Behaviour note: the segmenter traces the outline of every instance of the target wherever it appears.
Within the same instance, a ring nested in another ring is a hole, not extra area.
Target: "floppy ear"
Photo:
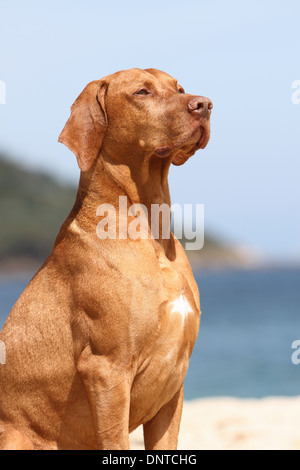
[[[100,151],[107,126],[107,116],[105,108],[105,97],[108,84],[103,80],[90,82],[76,100],[71,108],[71,114],[58,140],[65,145],[76,155],[79,167],[84,172],[90,170],[98,156]]]

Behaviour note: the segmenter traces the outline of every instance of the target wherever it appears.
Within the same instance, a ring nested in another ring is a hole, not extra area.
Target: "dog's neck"
[[[77,221],[83,228],[90,230],[92,225],[95,229],[100,218],[96,215],[98,206],[105,204],[111,204],[115,209],[118,216],[120,196],[126,196],[128,208],[134,204],[142,204],[147,210],[149,227],[151,227],[151,208],[154,203],[159,205],[166,204],[170,207],[171,203],[168,182],[168,174],[171,163],[171,158],[160,158],[156,156],[150,156],[138,159],[135,158],[132,164],[122,164],[102,153],[99,157],[93,168],[88,172],[81,174],[79,188],[74,210]],[[161,227],[159,227],[159,237],[157,240],[158,244],[167,252],[170,248],[170,240],[161,238]]]

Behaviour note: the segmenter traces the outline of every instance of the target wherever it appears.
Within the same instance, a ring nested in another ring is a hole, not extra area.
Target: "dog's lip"
[[[204,126],[200,126],[200,127],[202,131],[200,139],[198,141],[195,146],[193,150],[196,151],[200,149],[204,149],[206,146],[209,140],[209,130]]]
[[[172,161],[172,163],[176,166],[180,166],[185,163],[188,159],[194,155],[196,151],[200,149],[204,149],[208,143],[210,138],[210,129],[209,125],[202,125],[202,124],[192,133],[192,137],[195,134],[200,131],[201,133],[200,137],[194,146],[191,150],[186,152],[183,150],[179,151],[174,157]]]
[[[205,148],[209,140],[209,136],[210,134],[209,129],[205,123],[197,122],[196,124],[196,128],[194,127],[191,132],[174,145],[167,145],[159,147],[155,149],[155,154],[161,157],[166,157],[170,155],[172,151],[177,150],[181,148],[200,131],[201,133],[200,137],[192,149],[189,153],[194,154],[197,150]]]

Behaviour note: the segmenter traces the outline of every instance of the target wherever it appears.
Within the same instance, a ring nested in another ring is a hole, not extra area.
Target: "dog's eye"
[[[178,91],[179,93],[183,93],[184,95],[185,92],[183,88],[181,86]]]
[[[147,95],[151,93],[149,92],[145,89],[142,89],[137,92],[133,94],[137,95]]]

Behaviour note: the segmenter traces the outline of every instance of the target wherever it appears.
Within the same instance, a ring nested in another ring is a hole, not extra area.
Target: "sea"
[[[245,270],[194,271],[200,292],[202,314],[199,335],[192,355],[188,372],[185,381],[184,392],[186,400],[206,397],[227,396],[246,398],[259,398],[267,396],[293,396],[300,395],[300,364],[293,364],[292,357],[296,350],[291,347],[295,341],[300,340],[300,268],[274,268],[270,269]],[[3,325],[12,307],[28,283],[29,278],[24,277],[18,280],[0,279],[0,330]]]

